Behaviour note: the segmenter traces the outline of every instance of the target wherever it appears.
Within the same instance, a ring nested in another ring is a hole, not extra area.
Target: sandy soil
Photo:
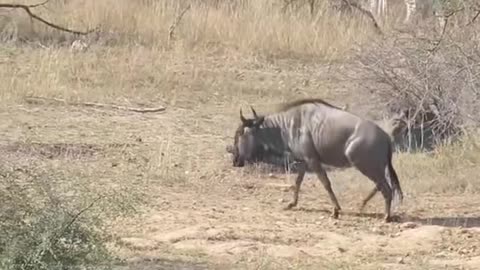
[[[204,88],[195,84],[185,92],[179,91],[163,113],[142,114],[113,110],[70,106],[63,104],[24,104],[2,107],[0,114],[1,151],[6,160],[27,166],[38,164],[54,170],[64,170],[66,175],[81,175],[105,189],[140,178],[148,196],[148,202],[139,218],[123,220],[115,225],[115,232],[119,238],[114,248],[127,263],[120,268],[131,269],[480,269],[480,219],[478,215],[479,195],[448,193],[439,194],[415,192],[415,183],[422,179],[408,179],[400,163],[399,175],[406,194],[404,203],[394,210],[400,217],[400,223],[384,224],[382,220],[383,203],[378,194],[362,214],[357,207],[373,184],[354,170],[335,171],[329,174],[343,210],[338,220],[329,218],[331,205],[318,180],[309,174],[303,185],[298,208],[288,211],[282,210],[292,197],[290,188],[294,175],[267,172],[261,168],[233,168],[224,147],[230,142],[237,123],[238,106],[253,102],[261,113],[260,104],[292,97],[310,95],[336,96],[339,103],[350,102],[355,112],[368,112],[368,107],[362,107],[339,86],[334,95],[329,89],[328,72],[318,69],[314,75],[306,69],[294,69],[295,65],[280,65],[286,73],[276,73],[271,67],[243,66],[234,71],[217,70],[200,66],[200,58],[194,67],[175,79],[179,81],[196,73],[197,80],[222,87]],[[272,98],[278,94],[262,90],[284,81],[282,98]],[[245,86],[245,81],[264,83],[257,90]],[[232,87],[227,94],[217,91],[227,86],[229,81]],[[220,72],[223,76],[220,82],[213,80]],[[326,88],[316,90],[322,79]],[[290,93],[293,85],[304,86]],[[205,91],[196,91],[197,86]]]
[[[396,209],[401,218],[401,223],[387,224],[382,223],[382,200],[378,195],[364,213],[358,213],[358,205],[372,184],[351,170],[331,173],[331,178],[344,210],[337,221],[329,217],[331,206],[322,187],[312,174],[307,176],[297,209],[286,211],[282,209],[291,198],[290,186],[294,176],[263,171],[259,168],[231,168],[228,154],[222,152],[225,144],[217,143],[210,156],[206,153],[194,161],[200,163],[193,172],[190,159],[178,159],[170,164],[161,164],[161,175],[148,174],[151,179],[151,204],[140,220],[126,220],[118,226],[120,252],[131,264],[132,269],[142,266],[152,270],[160,264],[168,269],[242,268],[255,269],[311,268],[320,269],[346,268],[363,269],[478,269],[480,265],[480,218],[474,216],[480,198],[463,196],[407,194],[403,205]],[[154,116],[133,116],[121,113],[107,113],[85,109],[68,111],[69,117],[52,117],[64,114],[66,107],[22,107],[2,112],[2,129],[6,138],[18,131],[26,137],[36,132],[36,139],[49,132],[44,144],[4,142],[4,152],[44,159],[65,159],[56,152],[69,150],[69,157],[82,156],[84,161],[100,150],[113,152],[113,144],[122,140],[132,143],[131,149],[147,156],[153,145],[162,145],[155,138],[155,130],[161,130],[165,119],[180,117],[175,110]],[[191,156],[218,142],[224,142],[206,133],[195,133],[199,141],[181,149],[177,155],[187,155],[184,149],[193,148]],[[89,140],[104,143],[81,148],[67,143],[81,133],[94,130],[102,130],[85,136],[85,145]],[[149,135],[142,131],[142,142],[135,141],[135,131],[142,127],[150,130]],[[88,162],[97,166],[107,161],[98,157]],[[187,260],[182,268],[180,263],[165,264],[166,259],[174,261]],[[117,131],[114,137],[106,131],[106,126]],[[169,166],[174,172],[165,172],[163,166]],[[144,165],[134,170],[140,172],[149,166]],[[172,179],[159,179],[169,175]],[[169,151],[161,148],[153,151]]]

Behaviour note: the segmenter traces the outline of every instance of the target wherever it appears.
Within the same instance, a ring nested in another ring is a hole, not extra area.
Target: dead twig
[[[121,106],[110,104],[97,103],[89,102],[70,102],[64,99],[39,97],[35,96],[25,97],[25,100],[27,103],[34,104],[49,102],[63,103],[74,106],[96,107],[99,108],[108,108],[128,111],[142,113],[148,113],[161,112],[166,110],[166,107],[163,106],[155,108],[137,108]]]
[[[95,31],[97,29],[93,29],[86,31],[81,31],[69,29],[65,27],[61,26],[58,25],[48,21],[35,14],[31,11],[31,8],[42,6],[49,2],[51,0],[47,0],[45,1],[37,4],[29,5],[18,4],[0,3],[0,8],[15,9],[21,9],[25,11],[29,16],[30,18],[38,21],[48,26],[58,30],[78,35],[87,35]]]
[[[169,28],[169,41],[173,40],[174,36],[174,32],[177,26],[180,22],[186,12],[191,8],[191,4],[190,4],[186,6],[182,11],[176,18],[173,23]]]
[[[476,20],[480,15],[480,10],[476,10],[475,9],[476,13],[472,19],[466,26],[469,26],[475,22]]]
[[[439,38],[435,43],[435,46],[431,49],[427,50],[431,53],[433,53],[437,51],[440,46],[442,41],[443,41],[447,28],[448,23],[450,18],[451,17],[460,12],[464,10],[464,8],[462,8],[450,12],[447,14],[443,16],[442,16],[444,21],[443,26],[443,28],[441,34]]]

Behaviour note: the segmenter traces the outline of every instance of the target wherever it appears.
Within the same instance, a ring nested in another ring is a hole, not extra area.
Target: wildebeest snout
[[[243,167],[245,164],[245,162],[243,158],[242,159],[236,150],[235,152],[235,147],[232,145],[227,145],[226,147],[226,151],[234,156],[232,158],[233,162],[233,166],[236,167]]]
[[[244,160],[238,157],[234,157],[233,162],[233,166],[236,167],[243,167],[245,164]]]

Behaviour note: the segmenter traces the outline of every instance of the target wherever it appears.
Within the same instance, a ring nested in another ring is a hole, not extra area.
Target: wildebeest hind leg
[[[378,191],[378,188],[375,186],[365,198],[362,202],[362,203],[359,210],[361,211],[359,212],[362,212],[367,203],[375,196]]]
[[[381,178],[384,180],[378,182],[377,185],[378,188],[381,192],[384,198],[385,202],[385,216],[384,218],[385,222],[392,222],[391,211],[392,194],[392,190],[385,179]]]
[[[300,188],[304,178],[306,171],[306,165],[302,163],[298,166],[298,174],[295,183],[293,194],[293,198],[292,202],[289,203],[285,209],[286,210],[290,209],[296,206],[298,202]]]
[[[389,185],[385,177],[382,172],[383,170],[372,167],[366,165],[364,166],[356,166],[359,171],[366,176],[375,183],[376,189],[380,191],[384,197],[385,205],[385,214],[384,221],[388,222],[392,221],[391,214],[392,190]],[[372,191],[366,199],[370,199],[370,194],[372,198],[374,193],[372,189]]]

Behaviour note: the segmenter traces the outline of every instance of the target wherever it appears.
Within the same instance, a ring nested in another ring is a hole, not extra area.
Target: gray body
[[[391,221],[390,211],[392,198],[396,193],[401,201],[403,197],[402,191],[395,171],[391,163],[392,155],[391,137],[376,124],[370,121],[331,105],[320,99],[307,99],[293,102],[284,106],[279,112],[266,116],[258,117],[252,107],[255,119],[245,119],[241,113],[242,123],[236,133],[234,145],[231,151],[234,157],[234,166],[243,166],[246,161],[260,151],[281,155],[287,153],[301,164],[297,165],[298,174],[295,184],[293,200],[287,207],[288,209],[297,205],[300,187],[307,169],[316,173],[329,195],[334,207],[332,215],[336,218],[341,208],[331,187],[330,182],[323,165],[342,168],[354,167],[374,182],[376,186],[363,202],[362,207],[380,190],[385,200],[385,221]]]

